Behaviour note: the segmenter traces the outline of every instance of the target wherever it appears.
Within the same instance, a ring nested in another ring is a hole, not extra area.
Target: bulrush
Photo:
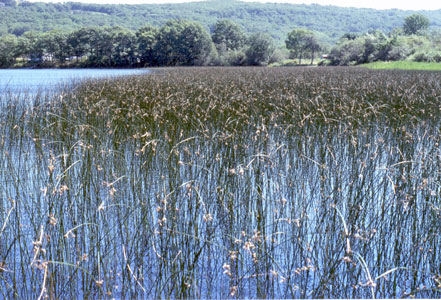
[[[130,299],[163,298],[393,298],[401,297],[440,298],[441,192],[441,72],[379,71],[354,68],[169,68],[145,75],[84,82],[52,100],[38,101],[29,107],[11,100],[0,109],[0,290],[3,298],[106,299],[110,297]]]

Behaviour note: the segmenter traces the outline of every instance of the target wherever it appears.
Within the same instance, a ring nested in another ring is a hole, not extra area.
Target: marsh
[[[351,68],[170,68],[153,74],[87,81],[30,107],[12,101],[1,110],[0,177],[0,290],[4,298],[38,298],[41,294],[53,298],[351,298],[440,297],[441,161],[440,134],[441,72],[379,71]]]

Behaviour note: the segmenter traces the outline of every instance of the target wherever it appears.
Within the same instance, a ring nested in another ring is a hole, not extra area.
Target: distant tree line
[[[298,64],[302,64],[302,59],[307,55],[311,60],[311,65],[318,53],[325,54],[318,65],[354,65],[368,63],[378,61],[390,61],[407,60],[421,62],[441,62],[441,31],[434,31],[429,32],[429,22],[428,18],[420,14],[414,14],[405,18],[402,27],[398,28],[387,34],[379,30],[371,30],[364,34],[348,33],[344,34],[336,44],[330,49],[323,45],[314,32],[304,29],[298,28],[293,30],[289,33],[285,42],[287,48],[290,52],[290,57],[296,59]]]
[[[212,27],[210,33],[199,22],[183,20],[171,20],[161,27],[157,27],[150,25],[144,26],[135,31],[117,27],[87,27],[69,32],[61,31],[51,31],[43,33],[27,32],[20,36],[10,34],[0,37],[0,67],[95,67],[141,67],[164,66],[193,66],[214,65],[225,66],[264,65],[273,64],[284,65],[308,63],[312,64],[320,54],[328,54],[318,63],[324,65],[353,65],[377,61],[404,60],[435,62],[441,62],[441,32],[428,34],[429,21],[426,17],[417,14],[406,17],[402,27],[386,34],[378,30],[373,30],[363,34],[347,33],[343,35],[335,46],[330,48],[323,43],[315,32],[297,27],[287,34],[284,47],[276,48],[274,41],[268,34],[258,33],[247,35],[238,24],[226,19],[218,20]]]
[[[275,46],[271,37],[260,33],[247,36],[238,25],[228,20],[220,20],[214,25],[211,36],[201,24],[196,22],[183,20],[174,20],[168,22],[160,28],[148,25],[133,31],[117,27],[98,27],[83,28],[71,32],[53,31],[44,33],[26,32],[21,36],[7,35],[0,38],[0,67],[22,66],[109,67],[180,66],[207,65],[264,65],[272,62]]]
[[[348,33],[342,36],[338,43],[332,48],[329,54],[329,59],[326,63],[332,65],[353,65],[379,61],[390,61],[407,60],[421,62],[441,62],[441,31],[434,31],[428,33],[429,21],[426,17],[419,14],[415,14],[405,18],[403,26],[394,30],[387,35],[379,30],[372,30],[362,35]]]

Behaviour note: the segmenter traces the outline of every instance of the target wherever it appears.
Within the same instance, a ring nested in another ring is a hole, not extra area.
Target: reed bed
[[[69,92],[62,92],[49,101],[37,101],[31,108],[18,105],[5,105],[1,110],[0,177],[0,297],[12,299],[120,298],[352,298],[441,297],[441,140],[441,72],[377,71],[352,68],[178,68],[162,70],[152,75],[85,82]]]

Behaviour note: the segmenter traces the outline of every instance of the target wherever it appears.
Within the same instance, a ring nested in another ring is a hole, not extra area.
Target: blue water
[[[58,87],[72,84],[85,79],[96,78],[103,78],[119,76],[135,75],[148,73],[150,71],[146,69],[4,69],[0,71],[0,94],[11,93],[31,93],[52,91]]]

